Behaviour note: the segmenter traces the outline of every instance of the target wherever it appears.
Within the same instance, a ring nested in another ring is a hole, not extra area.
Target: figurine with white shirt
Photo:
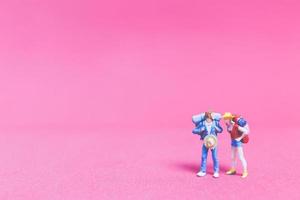
[[[241,116],[227,112],[223,115],[223,118],[226,122],[227,130],[230,134],[231,138],[231,169],[229,169],[226,173],[227,175],[231,175],[236,174],[236,166],[237,154],[242,164],[243,169],[242,178],[246,178],[248,176],[247,163],[247,162],[244,155],[243,148],[243,144],[248,143],[249,139],[248,132],[249,134],[249,127],[247,121]]]
[[[206,167],[208,151],[211,150],[212,154],[213,164],[214,170],[213,177],[218,179],[219,175],[219,163],[217,153],[217,136],[219,132],[220,134],[223,130],[219,123],[220,119],[222,118],[221,114],[212,112],[204,112],[206,113],[201,113],[192,117],[192,120],[196,127],[191,131],[195,134],[196,134],[200,135],[200,139],[203,140],[202,153],[201,166],[200,171],[196,175],[202,177],[206,175]]]

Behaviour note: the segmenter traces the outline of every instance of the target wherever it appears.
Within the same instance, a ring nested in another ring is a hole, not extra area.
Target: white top
[[[213,122],[208,123],[205,119],[204,124],[207,130],[208,134],[211,134],[211,130]]]

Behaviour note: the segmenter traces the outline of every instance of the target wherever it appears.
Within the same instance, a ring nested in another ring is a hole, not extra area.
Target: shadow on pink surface
[[[199,173],[200,165],[200,160],[199,163],[187,163],[178,161],[170,164],[170,170],[180,170],[184,172],[189,172],[195,175],[198,171]],[[230,167],[230,165],[219,164],[220,172],[220,173],[224,174]],[[207,174],[213,175],[213,166],[211,164],[207,164]],[[210,159],[209,157],[208,159]]]

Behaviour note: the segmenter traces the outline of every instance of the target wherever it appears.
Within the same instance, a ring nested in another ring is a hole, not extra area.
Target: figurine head
[[[213,120],[211,113],[212,112],[205,112],[205,116],[204,117],[206,121],[206,122],[211,123]]]

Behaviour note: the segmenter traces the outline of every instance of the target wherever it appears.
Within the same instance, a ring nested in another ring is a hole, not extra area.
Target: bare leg
[[[237,150],[239,158],[242,164],[244,172],[245,171],[247,171],[247,162],[244,156],[243,149],[243,147],[237,147]]]
[[[237,148],[233,146],[231,146],[231,169],[230,169],[225,173],[228,175],[232,175],[236,173],[236,163],[237,165],[236,160]]]
[[[237,148],[232,146],[231,149],[231,168],[234,169],[236,168],[236,164],[237,164],[236,160]]]

